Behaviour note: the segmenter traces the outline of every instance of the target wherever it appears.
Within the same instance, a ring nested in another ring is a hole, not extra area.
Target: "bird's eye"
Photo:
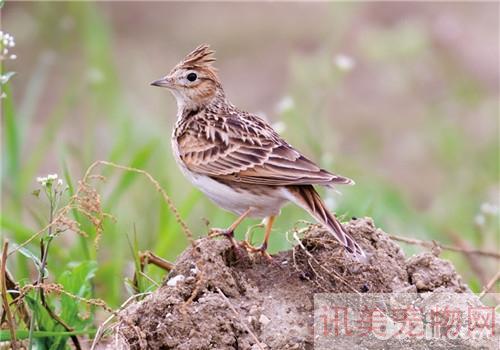
[[[191,82],[194,82],[197,78],[197,74],[195,73],[189,73],[186,78]]]

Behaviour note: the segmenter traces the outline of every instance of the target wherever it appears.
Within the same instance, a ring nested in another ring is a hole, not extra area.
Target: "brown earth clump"
[[[196,242],[196,248],[188,248],[179,258],[164,285],[142,300],[129,306],[122,312],[118,325],[114,328],[115,340],[109,348],[138,349],[178,349],[182,350],[211,349],[314,349],[313,317],[314,295],[318,293],[416,293],[436,291],[447,292],[460,292],[454,295],[463,302],[480,303],[463,283],[451,264],[429,253],[423,253],[406,259],[401,249],[382,230],[375,227],[371,218],[350,220],[345,227],[367,253],[368,258],[366,262],[356,260],[345,252],[333,237],[318,226],[310,226],[292,250],[281,252],[273,256],[272,263],[260,256],[252,257],[244,252],[236,253],[227,240],[202,238]],[[458,339],[457,343],[433,341],[432,348],[456,348],[488,348],[491,343]],[[362,345],[353,338],[352,343],[346,343],[341,347],[364,348],[375,348],[381,344],[365,341]],[[394,345],[402,349],[426,348],[429,343],[409,343],[399,342]],[[442,302],[437,298],[432,305],[425,302],[434,298],[426,298],[419,306],[429,308]]]

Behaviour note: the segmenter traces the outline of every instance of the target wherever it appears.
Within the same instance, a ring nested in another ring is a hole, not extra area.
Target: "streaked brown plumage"
[[[178,107],[177,120],[172,137],[172,145],[177,162],[185,175],[212,200],[223,208],[240,215],[239,219],[225,232],[232,235],[235,227],[246,217],[269,217],[264,243],[259,250],[265,251],[272,224],[281,207],[289,201],[293,202],[302,207],[321,223],[350,251],[360,255],[365,255],[360,247],[350,238],[341,225],[327,209],[312,185],[321,185],[331,187],[337,184],[353,184],[352,180],[329,172],[319,167],[295,149],[278,135],[267,122],[257,116],[241,110],[230,103],[227,99],[212,62],[215,61],[214,52],[206,45],[201,45],[188,55],[165,77],[152,83],[152,85],[166,87],[172,92],[176,99]]]

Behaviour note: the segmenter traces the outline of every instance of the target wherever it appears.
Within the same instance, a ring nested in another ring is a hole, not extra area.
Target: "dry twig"
[[[492,289],[496,282],[500,280],[500,269],[495,275],[487,284],[483,289],[479,296],[479,299],[483,298],[486,294],[487,293]]]
[[[468,254],[474,254],[497,259],[500,259],[500,253],[480,250],[478,249],[466,248],[462,248],[451,246],[445,245],[435,241],[432,242],[414,239],[398,236],[392,235],[388,235],[391,239],[410,244],[417,245],[428,248],[432,249],[436,247],[436,246],[441,249],[446,250]]]
[[[471,268],[478,277],[482,285],[484,285],[488,282],[487,275],[483,267],[484,267],[480,258],[480,256],[464,251],[464,255],[466,259],[467,259],[469,263]],[[447,234],[458,247],[465,250],[470,249],[467,243],[456,233],[450,230]]]
[[[45,292],[59,294],[63,294],[69,297],[85,304],[94,306],[99,307],[110,313],[114,313],[114,310],[106,304],[103,300],[94,298],[90,299],[84,298],[73,294],[65,290],[62,285],[55,283],[42,283],[37,285],[29,284],[26,285],[21,288],[19,298],[23,298],[29,290],[38,289],[42,288]],[[17,300],[13,301],[16,302]]]
[[[175,266],[176,265],[158,256],[152,252],[148,250],[149,251],[141,252],[139,254],[140,262],[141,266],[141,270],[143,273],[143,269],[147,264],[152,264],[168,272],[174,269]]]
[[[82,181],[85,181],[92,176],[91,174],[95,167],[102,165],[106,165],[114,168],[137,173],[144,176],[153,184],[155,188],[161,195],[171,211],[173,212],[176,220],[180,225],[187,238],[194,247],[194,236],[190,229],[181,217],[179,212],[171,199],[166,192],[155,178],[146,171],[141,169],[125,166],[106,161],[100,160],[93,163],[87,170],[84,176]]]
[[[7,291],[13,300],[19,300],[16,304],[18,313],[19,313],[21,318],[27,327],[29,327],[30,321],[30,316],[28,310],[24,301],[16,298],[20,292],[18,286],[15,281],[13,277],[10,273],[6,268],[4,277],[5,277]],[[15,303],[12,301],[11,305]]]
[[[139,275],[143,276],[153,284],[158,287],[160,286],[159,284],[146,274],[144,272],[146,266],[150,264],[154,265],[168,272],[174,269],[175,265],[172,263],[158,256],[150,251],[148,250],[143,252],[139,252],[139,258],[140,262],[139,267],[139,271],[135,271],[134,276],[132,281],[132,285],[136,293],[140,293],[139,284]]]
[[[335,271],[326,269],[305,247],[302,242],[298,236],[298,232],[296,230],[293,234],[294,239],[295,239],[298,244],[298,245],[309,258],[308,262],[313,261],[324,271],[329,275],[332,276],[340,281],[354,293],[361,296],[362,295],[359,291],[354,288],[340,275]],[[313,269],[314,272],[319,276],[315,270]],[[311,266],[310,264],[309,262],[309,266]]]

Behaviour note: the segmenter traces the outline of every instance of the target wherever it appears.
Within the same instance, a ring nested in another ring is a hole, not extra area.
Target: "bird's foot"
[[[223,236],[227,238],[230,242],[234,250],[238,253],[240,249],[239,245],[234,237],[234,230],[230,229],[212,228],[209,231],[208,236],[209,238],[213,238]]]
[[[263,243],[260,247],[256,247],[254,246],[246,240],[240,243],[240,246],[245,249],[249,253],[253,254],[257,253],[264,257],[269,261],[273,261],[273,259],[269,253],[267,251],[267,244]]]

